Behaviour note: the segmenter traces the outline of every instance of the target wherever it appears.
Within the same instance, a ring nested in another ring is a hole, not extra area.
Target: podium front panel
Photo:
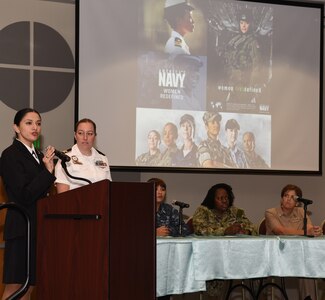
[[[55,300],[60,299],[99,299],[122,300],[130,298],[148,300],[155,299],[155,249],[154,206],[154,187],[147,183],[122,183],[105,180],[90,185],[42,199],[38,204],[37,276],[37,299]]]

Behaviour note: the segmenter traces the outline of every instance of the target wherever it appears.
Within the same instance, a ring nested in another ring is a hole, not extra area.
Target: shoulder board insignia
[[[174,44],[176,47],[182,47],[182,39],[178,38],[180,37],[175,37]]]

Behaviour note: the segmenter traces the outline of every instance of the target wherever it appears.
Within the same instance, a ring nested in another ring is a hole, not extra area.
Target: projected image
[[[271,161],[270,151],[271,147],[271,137],[270,133],[271,121],[271,115],[257,115],[226,113],[177,110],[169,110],[138,108],[136,118],[147,122],[137,122],[136,133],[137,146],[135,163],[139,166],[147,166],[205,168],[243,168],[262,169],[269,168]]]
[[[321,169],[323,74],[323,4],[312,1],[261,0],[251,1],[225,0],[166,0],[102,1],[94,0],[97,5],[91,5],[86,1],[80,4],[79,91],[79,116],[91,116],[105,132],[104,138],[96,140],[98,148],[108,155],[111,166],[119,170],[132,168],[141,171],[173,172],[175,167],[182,172],[222,172],[247,173],[294,172],[320,173]],[[117,26],[117,19],[128,20],[121,26]],[[122,120],[124,126],[117,126]]]
[[[244,4],[243,2],[219,1],[210,1],[208,21],[209,25],[208,52],[208,72],[209,80],[214,82],[209,91],[210,106],[207,109],[217,109],[221,106],[225,111],[258,112],[265,112],[265,110],[261,110],[259,104],[268,104],[270,100],[266,91],[272,78],[272,53],[273,9],[267,6],[254,4]]]
[[[141,49],[138,59],[138,89],[137,106],[136,165],[141,166],[208,168],[219,168],[262,169],[269,168],[271,163],[271,134],[267,129],[262,133],[260,128],[262,123],[271,129],[271,118],[257,116],[256,112],[269,113],[269,105],[260,102],[261,97],[272,76],[271,62],[272,30],[272,9],[264,6],[254,6],[237,2],[209,1],[203,3],[198,1],[189,2],[185,0],[165,0],[158,2],[147,1],[145,12],[152,14],[152,10],[157,11],[156,19],[144,18],[152,21],[144,22],[145,31],[149,33],[155,19],[165,20],[165,36],[157,29],[156,35],[148,35],[148,48]],[[264,144],[260,155],[256,151],[256,143]],[[223,118],[221,112],[228,112],[227,119]],[[151,116],[157,116],[150,123]],[[231,113],[235,113],[234,118],[230,118]],[[247,126],[248,121],[255,126]],[[243,113],[250,113],[244,117]]]

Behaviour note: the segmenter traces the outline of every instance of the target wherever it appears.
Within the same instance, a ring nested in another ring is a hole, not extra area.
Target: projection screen
[[[80,0],[79,7],[79,118],[88,117],[94,120],[98,127],[97,147],[107,155],[111,166],[117,169],[197,171],[268,172],[321,173],[321,151],[322,65],[323,5],[318,3],[287,2],[279,1],[262,2],[223,0],[118,0]]]

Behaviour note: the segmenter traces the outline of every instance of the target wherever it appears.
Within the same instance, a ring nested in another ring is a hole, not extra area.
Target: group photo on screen
[[[264,169],[271,167],[271,157],[270,153],[271,143],[270,129],[271,123],[271,116],[261,115],[254,116],[254,123],[251,122],[252,115],[245,114],[191,111],[183,110],[149,109],[137,108],[137,119],[147,121],[137,123],[136,132],[136,156],[135,162],[137,166],[147,166],[201,168],[221,168]]]

